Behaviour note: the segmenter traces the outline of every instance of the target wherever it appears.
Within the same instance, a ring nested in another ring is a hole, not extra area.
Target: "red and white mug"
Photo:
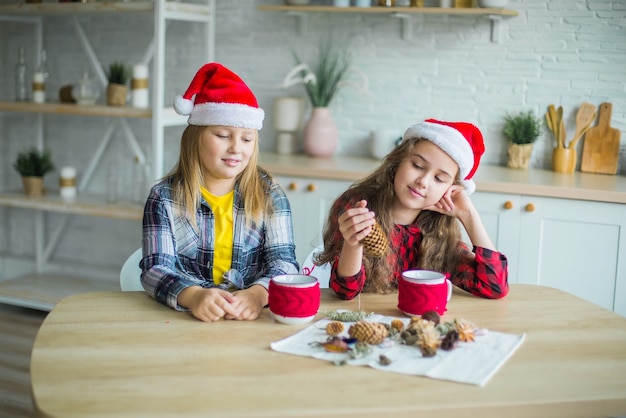
[[[398,308],[405,314],[409,316],[416,316],[433,310],[443,315],[447,309],[447,304],[451,297],[452,293],[452,284],[447,274],[428,270],[407,270],[402,273],[402,276],[398,282]]]
[[[305,323],[311,321],[319,311],[321,294],[319,282],[315,277],[299,274],[287,274],[273,277],[270,282],[268,299],[269,309],[276,321],[282,323],[292,325]]]

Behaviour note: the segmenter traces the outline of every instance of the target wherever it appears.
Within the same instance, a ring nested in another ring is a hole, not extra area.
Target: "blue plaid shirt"
[[[145,206],[143,220],[143,257],[140,263],[142,284],[147,293],[160,302],[178,310],[187,310],[176,303],[181,291],[190,286],[200,286],[204,288],[218,287],[213,281],[212,269],[214,256],[214,214],[204,198],[196,212],[197,228],[193,228],[189,220],[175,210],[170,179],[166,178],[153,186]],[[281,187],[260,170],[261,176],[270,186],[270,192],[274,207],[273,214],[265,214],[261,223],[253,223],[246,229],[242,198],[236,185],[233,210],[234,227],[233,248],[231,268],[225,275],[226,280],[219,287],[225,284],[240,288],[247,288],[257,283],[268,289],[270,277],[282,274],[297,274],[300,268],[296,260],[291,210],[289,202]]]

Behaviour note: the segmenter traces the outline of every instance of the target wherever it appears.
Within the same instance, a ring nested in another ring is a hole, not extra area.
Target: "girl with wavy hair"
[[[398,146],[386,156],[379,167],[369,176],[353,185],[333,203],[323,234],[324,250],[314,259],[317,264],[332,263],[330,286],[341,299],[352,299],[362,292],[386,293],[395,289],[403,271],[414,269],[425,269],[447,273],[454,285],[477,296],[487,298],[503,298],[508,292],[508,265],[505,255],[497,251],[482,223],[481,219],[469,196],[476,189],[472,179],[485,149],[481,131],[472,124],[464,122],[448,122],[430,119],[407,128]],[[363,240],[375,227],[375,223],[386,237],[389,244],[382,255],[364,252]],[[472,244],[472,250],[462,239],[460,225],[464,228]]]

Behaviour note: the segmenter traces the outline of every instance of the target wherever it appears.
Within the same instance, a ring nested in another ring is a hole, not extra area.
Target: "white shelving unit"
[[[135,157],[146,169],[148,178],[155,179],[162,177],[164,170],[164,128],[185,125],[187,119],[176,114],[171,106],[164,106],[166,29],[169,21],[197,22],[205,25],[205,55],[208,62],[214,59],[215,0],[205,0],[200,4],[161,0],[150,1],[124,2],[52,3],[0,4],[0,21],[18,22],[33,25],[35,34],[35,49],[41,51],[43,26],[46,16],[63,15],[73,19],[73,26],[81,45],[102,85],[106,85],[106,78],[96,54],[84,32],[78,17],[85,14],[148,13],[153,15],[153,34],[151,43],[146,47],[142,62],[147,65],[151,62],[151,109],[136,109],[131,107],[81,106],[73,104],[0,102],[0,114],[7,112],[35,114],[39,132],[38,145],[43,148],[43,114],[69,115],[75,117],[101,117],[109,119],[110,124],[96,144],[94,153],[78,185],[79,197],[74,203],[64,203],[55,195],[45,195],[39,198],[26,197],[21,191],[0,191],[0,205],[11,208],[35,210],[35,271],[31,274],[0,281],[0,302],[49,311],[61,298],[74,293],[97,290],[112,290],[118,288],[117,284],[95,279],[88,273],[84,277],[46,272],[47,263],[66,225],[69,216],[82,215],[131,220],[141,220],[142,206],[130,204],[107,204],[105,196],[95,196],[84,193],[114,131],[120,129]],[[152,156],[148,159],[144,154],[127,122],[131,118],[151,119]],[[63,214],[65,219],[56,226],[46,243],[44,212],[53,212]]]

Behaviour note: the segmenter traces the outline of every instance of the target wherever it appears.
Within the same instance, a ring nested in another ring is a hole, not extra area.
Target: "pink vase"
[[[304,135],[304,150],[307,155],[314,157],[329,157],[333,155],[337,147],[338,135],[337,127],[335,123],[329,108],[325,107],[321,107],[312,109],[311,116],[304,128],[303,137]]]

